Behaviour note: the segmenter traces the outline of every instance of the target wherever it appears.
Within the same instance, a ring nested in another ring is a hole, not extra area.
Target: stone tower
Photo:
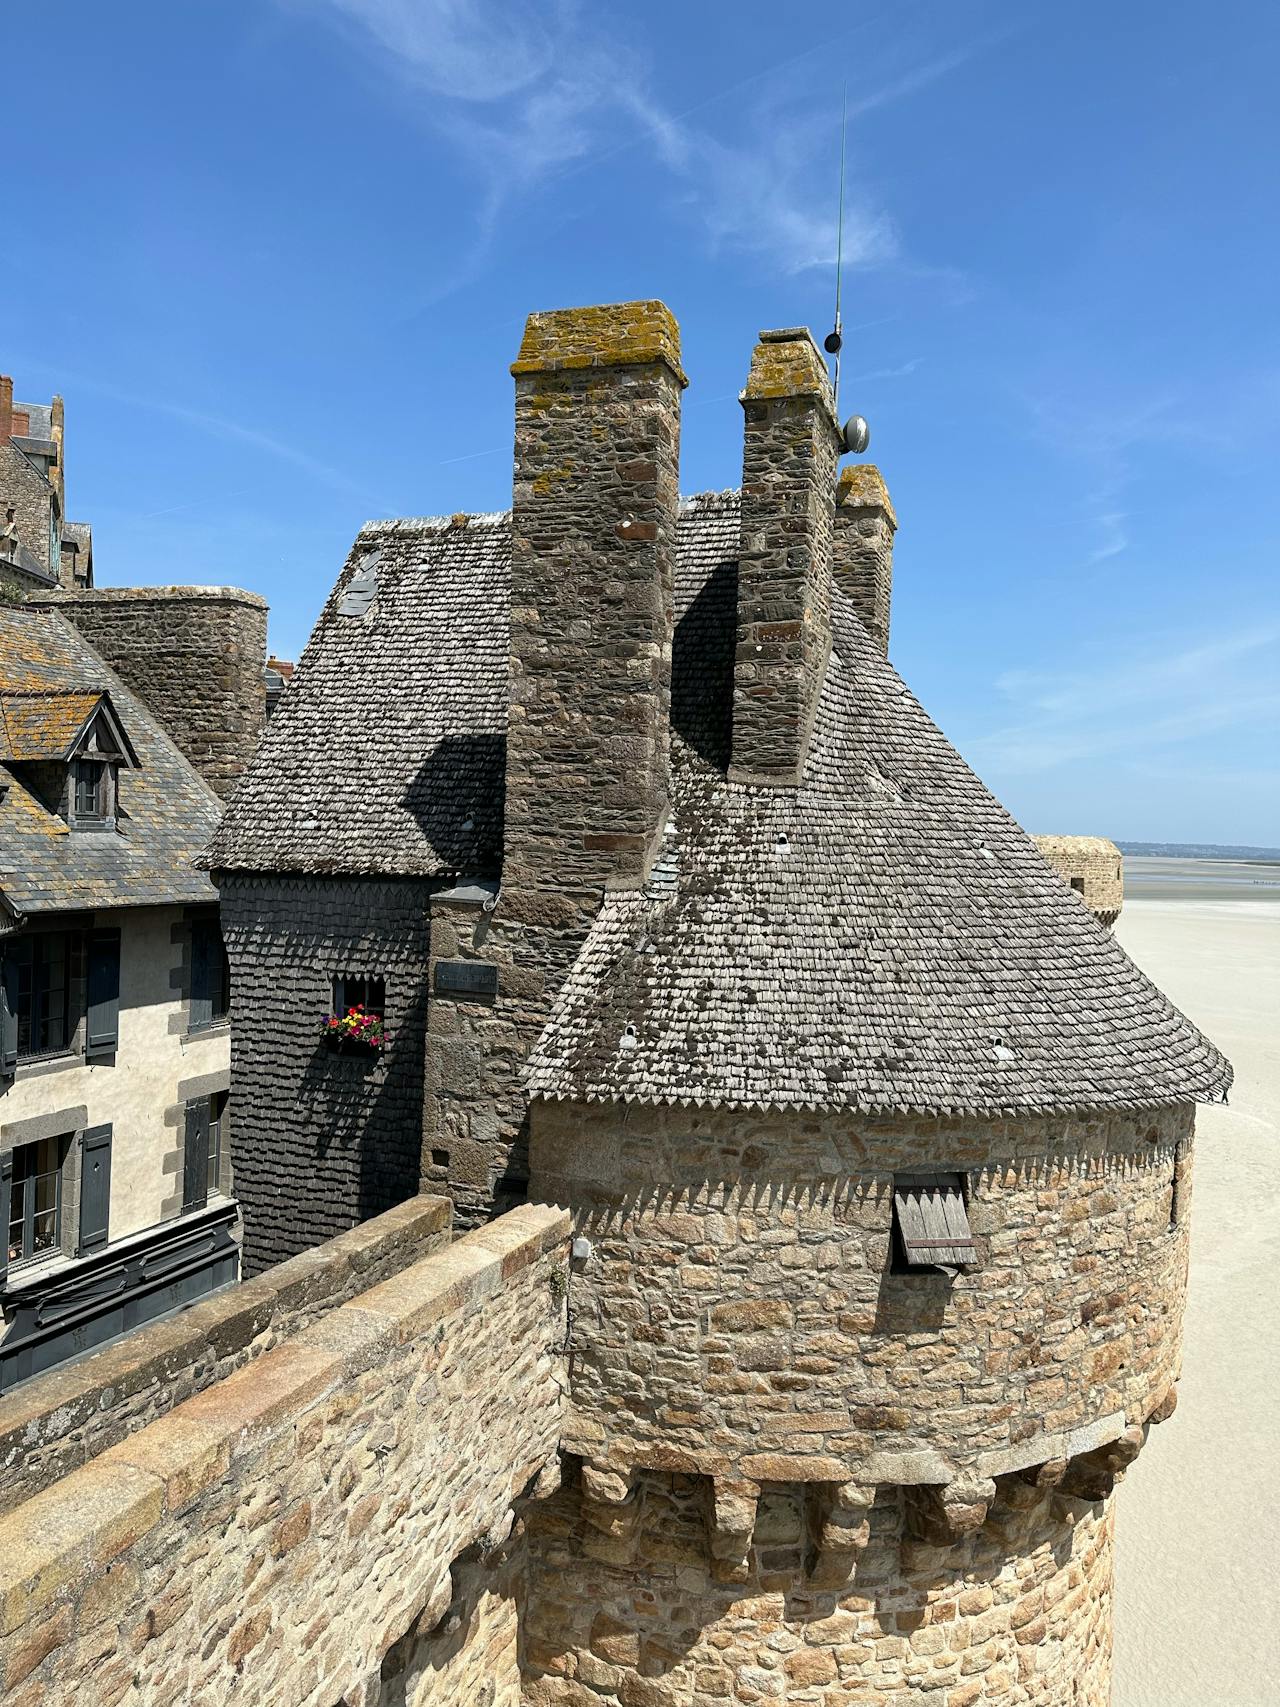
[[[726,1707],[731,1704],[1103,1707],[1109,1696],[1113,1484],[1175,1402],[1186,1266],[1193,1104],[1230,1082],[1225,1062],[1146,983],[924,716],[886,660],[894,510],[875,468],[837,474],[830,388],[808,333],[762,333],[747,381],[743,497],[686,503],[677,555],[670,819],[648,879],[604,900],[530,1059],[530,1195],[572,1209],[579,1238],[570,1290],[571,1385],[563,1491],[533,1517],[526,1699],[538,1707]],[[730,763],[708,730],[731,729]]]

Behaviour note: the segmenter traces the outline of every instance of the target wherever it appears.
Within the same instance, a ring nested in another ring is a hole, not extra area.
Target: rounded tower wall
[[[911,1490],[883,1488],[866,1516],[867,1538],[846,1581],[814,1567],[815,1519],[810,1491],[778,1484],[761,1489],[752,1541],[741,1572],[728,1581],[709,1556],[706,1483],[678,1473],[646,1472],[634,1495],[639,1515],[631,1551],[623,1562],[572,1484],[530,1514],[531,1570],[525,1631],[525,1707],[838,1707],[919,1707],[922,1701],[953,1707],[1108,1707],[1112,1643],[1113,1510],[1109,1502],[1090,1502],[1004,1477],[982,1530],[943,1546],[924,1534]]]
[[[865,1121],[843,1116],[553,1104],[535,1107],[531,1156],[534,1196],[568,1205],[593,1249],[571,1277],[575,1370],[566,1449],[623,1470],[642,1465],[759,1479],[941,1484],[961,1474],[990,1477],[1099,1448],[1159,1412],[1178,1376],[1187,1257],[1193,1111],[1188,1107],[1072,1119]],[[894,1176],[942,1168],[960,1174],[975,1251],[973,1264],[956,1272],[904,1271],[895,1259]]]
[[[1115,843],[1103,837],[1047,835],[1032,838],[1044,858],[1072,889],[1079,893],[1085,904],[1107,929],[1113,927],[1123,908],[1123,855]]]

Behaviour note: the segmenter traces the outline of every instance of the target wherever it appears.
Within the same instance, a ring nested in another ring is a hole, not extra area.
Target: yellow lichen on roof
[[[8,758],[15,762],[61,759],[66,756],[73,742],[102,700],[102,691],[29,690],[0,695],[0,719],[3,723]]]
[[[579,368],[666,363],[683,386],[688,382],[681,366],[679,326],[670,310],[658,299],[533,313],[528,318],[517,359],[510,370],[516,375]]]

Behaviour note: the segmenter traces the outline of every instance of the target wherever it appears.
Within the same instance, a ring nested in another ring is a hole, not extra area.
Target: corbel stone
[[[581,1471],[582,1515],[588,1528],[583,1540],[584,1553],[602,1563],[628,1565],[634,1561],[641,1515],[641,1490],[635,1469],[623,1473],[611,1466],[585,1461]]]
[[[714,1477],[712,1481],[712,1494],[710,1546],[715,1580],[723,1582],[744,1582],[749,1577],[749,1557],[760,1492],[760,1484],[745,1478]]]
[[[877,1494],[875,1484],[847,1482],[834,1487],[818,1533],[817,1555],[810,1576],[811,1585],[818,1588],[837,1588],[847,1583],[853,1573],[858,1556],[870,1538],[869,1512]]]
[[[1060,1484],[1060,1492],[1069,1497],[1091,1501],[1103,1500],[1109,1497],[1117,1480],[1121,1478],[1138,1454],[1145,1442],[1147,1431],[1146,1426],[1135,1426],[1126,1429],[1118,1439],[1072,1459]]]
[[[1175,1412],[1178,1401],[1178,1391],[1176,1385],[1170,1385],[1147,1419],[1149,1423],[1159,1424],[1168,1420]]]
[[[964,1471],[944,1486],[917,1487],[913,1491],[914,1527],[921,1539],[935,1547],[950,1547],[966,1536],[977,1532],[985,1522],[996,1493],[995,1480]]]

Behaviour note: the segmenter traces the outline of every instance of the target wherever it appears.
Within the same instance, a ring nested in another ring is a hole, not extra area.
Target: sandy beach
[[[1198,1120],[1189,1307],[1179,1408],[1170,1424],[1153,1430],[1146,1449],[1118,1491],[1114,1707],[1273,1707],[1280,1699],[1280,1501],[1277,1497],[1280,1448],[1280,907],[1274,899],[1202,900],[1128,899],[1116,936],[1134,959],[1232,1059],[1237,1075],[1229,1107],[1203,1108]]]

